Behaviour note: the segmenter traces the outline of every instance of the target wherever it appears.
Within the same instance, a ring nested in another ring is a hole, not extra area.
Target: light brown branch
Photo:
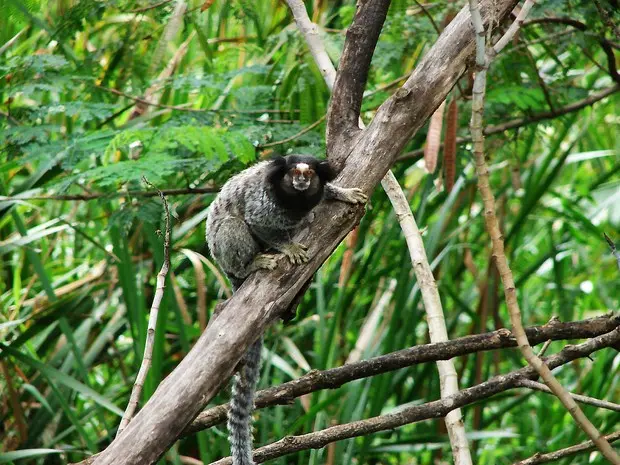
[[[324,389],[335,389],[349,382],[424,363],[434,362],[478,352],[516,347],[517,342],[507,329],[502,329],[492,332],[460,338],[445,342],[420,345],[343,366],[322,371],[314,370],[295,380],[260,391],[256,395],[255,403],[257,409],[275,405],[285,405],[304,395]],[[564,323],[554,320],[545,325],[527,328],[526,333],[533,345],[550,340],[579,339],[596,337],[609,332],[620,326],[620,315],[609,315],[581,321]],[[207,409],[201,413],[182,434],[187,435],[208,428],[225,421],[228,403]]]
[[[514,278],[504,250],[504,240],[496,214],[495,199],[490,184],[488,167],[485,158],[483,128],[484,99],[486,88],[486,74],[491,61],[509,42],[516,33],[531,8],[535,4],[534,0],[526,0],[514,22],[493,47],[486,47],[484,28],[476,0],[469,0],[470,10],[476,38],[476,75],[474,80],[472,106],[471,130],[474,147],[473,151],[478,179],[478,188],[483,200],[485,223],[491,239],[493,256],[504,287],[505,299],[514,333],[518,342],[519,348],[530,366],[535,369],[550,389],[559,399],[577,423],[595,443],[604,456],[614,464],[620,464],[620,457],[583,413],[575,401],[551,373],[549,366],[534,353],[523,328],[521,315]]]
[[[569,391],[569,395],[578,402],[609,410],[620,412],[620,404],[617,404],[588,396],[571,393]],[[553,395],[553,393],[545,384],[527,379],[523,379],[519,382],[519,386]]]
[[[260,463],[292,453],[309,449],[320,449],[333,442],[392,429],[424,420],[443,417],[455,408],[460,408],[482,400],[518,386],[519,381],[524,378],[529,379],[537,377],[537,371],[529,366],[503,375],[496,376],[478,385],[460,391],[450,397],[403,409],[393,413],[330,427],[323,430],[299,436],[286,437],[276,442],[255,450],[253,455],[255,462]],[[620,328],[576,346],[568,346],[560,352],[546,360],[550,368],[555,368],[581,357],[585,357],[597,350],[617,343],[620,339]],[[232,465],[231,457],[227,457],[212,463],[211,465]]]
[[[555,462],[563,458],[568,457],[583,452],[589,451],[595,449],[596,445],[590,440],[585,442],[549,453],[537,453],[533,456],[524,460],[516,462],[512,465],[537,465],[550,462]],[[604,436],[607,441],[611,443],[620,439],[620,431]]]
[[[162,266],[157,276],[155,292],[149,315],[146,340],[143,359],[131,393],[127,408],[120,423],[116,436],[119,437],[132,419],[137,407],[148,372],[152,363],[152,356],[154,345],[155,333],[159,309],[164,294],[166,277],[170,267],[170,214],[167,200],[162,192],[158,191],[160,197],[163,203],[165,214],[164,253],[164,258]],[[144,176],[143,181],[151,187],[157,189]]]

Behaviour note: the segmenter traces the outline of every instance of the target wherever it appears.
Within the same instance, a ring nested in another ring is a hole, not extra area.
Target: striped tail
[[[252,415],[254,408],[254,396],[260,373],[261,352],[263,341],[262,335],[258,340],[251,345],[243,361],[243,365],[234,377],[227,425],[233,465],[255,465],[252,459]]]

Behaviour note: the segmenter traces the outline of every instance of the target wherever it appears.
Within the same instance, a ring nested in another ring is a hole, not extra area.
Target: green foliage
[[[213,194],[196,194],[194,188],[212,188],[257,159],[293,152],[325,156],[325,123],[306,129],[326,116],[330,93],[283,1],[214,2],[205,12],[193,1],[169,43],[161,39],[176,4],[128,0],[60,0],[51,4],[29,0],[0,0],[0,235],[0,451],[0,463],[62,464],[81,460],[111,442],[145,349],[148,313],[163,258],[161,200],[141,179],[145,177],[159,189],[187,190],[191,195],[167,195],[173,218],[172,266],[160,310],[153,361],[141,405],[191,348],[223,294],[204,243],[204,218]],[[486,137],[491,176],[525,324],[544,324],[554,315],[566,320],[586,318],[619,309],[617,264],[602,236],[605,231],[618,245],[620,225],[620,149],[616,94],[582,110]],[[318,271],[293,323],[269,329],[261,388],[288,381],[312,368],[321,369],[343,365],[354,351],[365,358],[428,342],[428,330],[419,291],[399,224],[384,194],[377,192],[359,229],[349,281],[340,287],[344,245]],[[468,143],[458,145],[456,186],[451,194],[440,189],[442,168],[432,176],[410,160],[392,167],[408,196],[437,279],[451,339],[509,325],[491,255]],[[593,2],[582,0],[544,0],[533,9],[532,18],[569,16],[585,24],[586,32],[562,23],[526,24],[517,41],[498,56],[489,72],[485,119],[490,126],[554,111],[614,85],[600,38],[615,40]],[[424,364],[307,396],[302,402],[260,410],[256,427],[258,444],[395,411],[403,405],[440,398],[435,365]],[[584,437],[558,402],[517,389],[463,410],[477,465],[507,464],[540,452],[580,443]],[[361,115],[367,124],[399,84],[392,81],[411,72],[439,35],[427,15],[440,27],[454,9],[450,1],[420,5],[394,0],[373,58]],[[369,463],[431,465],[450,456],[449,442],[440,422],[426,421],[274,460],[273,464]],[[617,354],[600,350],[592,360],[580,360],[558,372],[561,383],[578,392],[615,402]],[[305,2],[332,59],[337,64],[357,4],[351,2]],[[523,360],[514,349],[455,359],[463,388],[522,366]],[[229,453],[222,428],[213,428],[181,440],[161,461],[179,463],[184,455],[209,463]],[[471,111],[467,74],[451,94],[458,98],[459,137],[467,137]],[[613,430],[618,415],[589,407],[585,413],[604,433]],[[420,149],[426,140],[426,127],[409,142],[406,151]],[[60,195],[90,200],[36,199]],[[590,454],[588,464],[603,464],[599,454]],[[374,337],[360,342],[361,327]],[[617,11],[609,10],[611,20],[620,23]],[[228,400],[224,390],[212,403]],[[381,297],[390,304],[377,311]],[[556,341],[549,354],[564,347]],[[14,44],[4,44],[22,30]]]

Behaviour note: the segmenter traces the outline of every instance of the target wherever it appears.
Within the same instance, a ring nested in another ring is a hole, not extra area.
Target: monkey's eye
[[[300,169],[296,168],[294,169],[293,170],[293,175],[296,176],[296,177],[301,175],[302,174]]]
[[[306,176],[309,178],[313,176],[315,172],[314,171],[313,169],[310,169],[306,170]]]

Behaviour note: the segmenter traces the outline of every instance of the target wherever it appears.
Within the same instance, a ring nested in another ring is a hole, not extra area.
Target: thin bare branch
[[[551,462],[555,462],[563,458],[578,454],[579,453],[589,451],[595,449],[596,445],[590,440],[577,445],[572,446],[548,453],[537,453],[533,456],[524,460],[516,462],[512,465],[537,465]],[[620,439],[620,431],[604,436],[607,441],[611,443]]]
[[[570,396],[576,401],[585,404],[614,411],[620,412],[620,404],[618,404],[583,395],[571,393],[569,392]],[[553,395],[553,392],[544,384],[528,379],[524,379],[519,382],[519,386]]]
[[[420,364],[445,360],[477,352],[517,347],[516,340],[506,328],[478,335],[468,336],[444,342],[419,345],[366,360],[323,371],[314,370],[295,380],[260,391],[256,395],[255,403],[257,409],[275,405],[287,405],[300,396],[324,389],[335,389],[349,382]],[[564,323],[554,320],[542,326],[526,328],[526,333],[532,344],[537,344],[550,340],[562,340],[590,338],[605,334],[620,326],[620,315],[609,315],[582,321]],[[187,435],[208,428],[225,421],[228,404],[223,404],[201,412],[182,435]]]
[[[164,195],[161,191],[157,191],[163,203],[165,214],[164,255],[163,263],[156,280],[156,287],[150,311],[143,359],[131,393],[129,403],[118,428],[116,437],[119,437],[132,419],[136,411],[145,381],[152,362],[152,356],[155,338],[155,333],[159,309],[164,294],[166,277],[170,267],[170,235],[171,237],[170,214],[168,204]],[[143,176],[143,181],[152,188],[157,189]]]
[[[518,387],[521,379],[532,379],[538,376],[536,370],[529,366],[509,373],[496,376],[478,385],[460,391],[450,397],[403,409],[393,413],[331,427],[315,432],[298,436],[286,437],[276,442],[254,450],[253,459],[259,463],[303,450],[322,448],[333,442],[393,429],[398,427],[428,419],[441,418],[451,411],[491,397],[504,391]],[[582,357],[586,357],[595,351],[616,344],[620,339],[620,327],[618,329],[575,346],[567,346],[562,351],[546,360],[548,367],[555,368]],[[232,465],[231,457],[227,457],[212,463],[211,465]]]

